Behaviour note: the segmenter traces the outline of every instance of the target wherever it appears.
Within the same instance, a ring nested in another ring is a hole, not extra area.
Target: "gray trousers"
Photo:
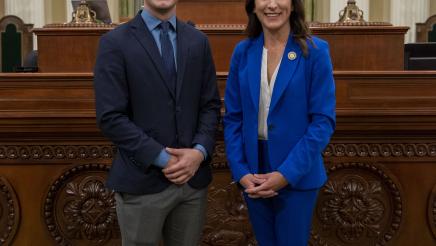
[[[143,195],[135,195],[124,193],[115,193],[117,215],[121,233],[123,246],[158,246],[162,239],[165,246],[195,246],[199,244],[205,218],[207,199],[207,188],[199,190],[192,188],[187,183],[181,186],[175,185],[171,185],[165,190],[159,193]]]

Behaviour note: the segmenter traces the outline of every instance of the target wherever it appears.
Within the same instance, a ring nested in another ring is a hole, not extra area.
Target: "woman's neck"
[[[265,30],[264,33],[264,46],[268,49],[272,48],[277,47],[285,46],[288,40],[289,35],[290,33],[290,29],[286,28],[288,29],[273,31]]]

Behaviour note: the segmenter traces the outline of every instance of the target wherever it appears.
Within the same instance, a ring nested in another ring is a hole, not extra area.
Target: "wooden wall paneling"
[[[245,25],[236,25],[234,24],[230,25],[220,24],[218,25],[197,25],[197,28],[205,33],[208,37],[210,44],[215,65],[217,71],[220,72],[228,71],[230,63],[231,56],[234,48],[238,42],[246,38],[246,34],[244,33]]]
[[[334,69],[339,70],[362,71],[399,71],[404,69],[404,35],[408,28],[404,27],[380,26],[336,26],[332,24],[319,24],[313,23],[311,29],[314,35],[326,40],[329,44]],[[244,31],[246,25],[236,25],[217,24],[213,25],[197,25],[197,28],[207,34],[210,41],[214,59],[217,71],[221,72],[228,71],[230,61],[233,50],[237,43],[247,37]]]
[[[434,114],[436,107],[435,73],[431,71],[414,72],[398,71],[394,72],[384,71],[377,72],[361,71],[357,77],[356,72],[350,71],[334,71],[337,96],[337,108],[339,113],[358,115],[362,114],[369,115],[405,115],[411,113],[416,116],[421,115],[429,116]]]
[[[95,117],[93,83],[93,78],[91,73],[49,74],[51,73],[15,73],[7,74],[3,73],[1,76],[10,78],[0,83],[0,118],[5,118],[13,116],[22,118],[35,117],[63,117],[67,116],[74,117]]]
[[[329,42],[330,48],[330,52],[332,59],[334,70],[369,71],[399,71],[404,69],[404,35],[407,31],[409,27],[377,26],[336,26],[334,24],[314,24],[311,28],[312,33]]]
[[[44,73],[57,72],[73,72],[77,73],[86,72],[92,72],[94,67],[99,40],[100,36],[112,29],[114,26],[102,27],[88,27],[66,28],[61,25],[52,24],[45,27],[34,29],[35,34],[37,35],[38,47],[38,61],[39,71]]]
[[[180,0],[177,5],[177,17],[181,19],[186,21],[190,20],[196,24],[246,24],[247,20],[247,17],[245,13],[245,1],[241,0]]]
[[[330,45],[330,52],[335,70],[382,71],[398,71],[404,69],[404,34],[409,28],[405,27],[379,26],[337,26],[330,24],[318,24],[312,24],[311,30],[313,34],[328,41]],[[41,72],[93,72],[99,37],[113,27],[99,28],[60,28],[53,25],[45,28],[34,30],[38,37],[38,61]],[[238,42],[246,38],[245,24],[198,24],[197,28],[208,35],[217,71],[224,72],[228,70],[231,57],[234,48]],[[59,56],[68,58],[58,59]]]

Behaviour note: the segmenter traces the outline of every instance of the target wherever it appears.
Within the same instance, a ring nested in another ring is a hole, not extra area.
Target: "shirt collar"
[[[149,13],[147,10],[143,9],[141,13],[141,16],[145,23],[147,27],[150,31],[154,30],[155,28],[159,26],[162,21]],[[176,32],[176,16],[174,15],[172,16],[171,16],[169,20],[168,20],[174,31],[175,30]]]

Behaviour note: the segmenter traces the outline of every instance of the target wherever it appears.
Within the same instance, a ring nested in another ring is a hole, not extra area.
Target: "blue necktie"
[[[170,23],[167,21],[162,21],[160,25],[161,30],[160,35],[161,49],[161,53],[167,77],[170,83],[170,88],[174,93],[176,89],[176,71],[174,57],[174,52],[171,41],[170,40],[168,32],[170,27]]]

